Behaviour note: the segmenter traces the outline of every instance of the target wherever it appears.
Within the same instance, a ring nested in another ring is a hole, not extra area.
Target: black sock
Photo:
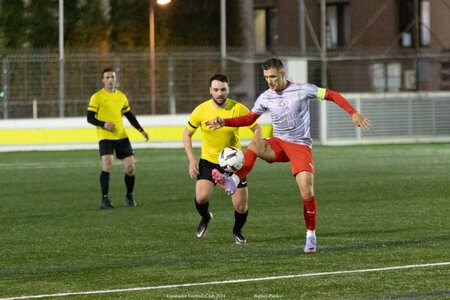
[[[135,180],[135,175],[131,176],[130,176],[127,174],[125,174],[125,181],[127,190],[127,194],[132,194],[134,188]]]
[[[110,173],[103,171],[102,170],[100,177],[101,190],[102,194],[102,199],[107,199],[108,197],[109,189]]]
[[[243,227],[247,220],[248,213],[248,209],[244,214],[241,214],[236,211],[235,212],[235,223],[233,229],[233,233],[240,233]]]
[[[197,210],[202,217],[202,218],[206,219],[210,217],[209,210],[208,211],[209,206],[209,202],[208,202],[201,204],[199,204],[194,198],[195,202],[195,205]]]

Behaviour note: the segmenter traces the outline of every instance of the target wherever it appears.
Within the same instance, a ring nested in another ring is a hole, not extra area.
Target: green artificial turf
[[[0,298],[73,292],[101,291],[96,294],[65,296],[71,299],[223,299],[281,298],[286,299],[392,299],[432,297],[439,298],[450,297],[450,265],[345,273],[341,271],[362,270],[450,262],[450,144],[435,144],[381,145],[333,147],[317,146],[313,149],[315,164],[315,190],[319,211],[317,224],[318,252],[310,256],[303,253],[305,231],[300,194],[288,164],[268,164],[258,159],[253,170],[247,177],[249,188],[249,217],[243,231],[248,243],[244,245],[235,245],[232,236],[234,213],[230,198],[217,186],[210,204],[214,217],[207,236],[199,241],[194,235],[200,218],[194,207],[194,180],[189,178],[187,157],[182,149],[139,149],[135,151],[137,163],[135,197],[138,207],[126,208],[122,166],[117,162],[111,175],[110,196],[116,210],[100,211],[100,162],[97,151],[17,152],[0,154]],[[213,284],[176,287],[172,285],[217,282]],[[300,274],[304,277],[287,278],[283,276]],[[249,279],[242,282],[220,282],[240,279]],[[257,278],[267,279],[259,281],[248,280]],[[130,290],[151,287],[155,289]]]

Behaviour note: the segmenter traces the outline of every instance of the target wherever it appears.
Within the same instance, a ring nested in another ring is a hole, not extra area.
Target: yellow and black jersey
[[[117,90],[112,93],[107,92],[104,88],[91,96],[89,104],[88,110],[96,113],[96,118],[100,121],[107,122],[111,122],[115,124],[115,130],[111,132],[100,127],[97,127],[97,135],[99,140],[107,139],[112,140],[127,138],[127,135],[123,123],[123,114],[130,111],[129,103],[127,97],[121,92]]]
[[[227,104],[225,108],[217,108],[213,106],[213,100],[211,99],[197,106],[191,114],[187,126],[188,129],[194,132],[198,128],[200,127],[202,132],[202,137],[201,158],[216,164],[218,163],[218,155],[223,148],[231,146],[242,149],[240,144],[238,135],[239,131],[239,127],[223,127],[215,131],[209,128],[205,124],[206,121],[211,120],[218,116],[222,118],[230,118],[242,116],[248,114],[248,109],[242,104],[236,101],[227,98]],[[252,128],[257,124],[256,122],[247,127]]]

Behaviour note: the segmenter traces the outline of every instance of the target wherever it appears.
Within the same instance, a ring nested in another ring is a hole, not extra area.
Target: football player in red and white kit
[[[328,89],[320,88],[315,85],[307,83],[295,83],[286,80],[282,61],[276,58],[272,58],[263,63],[263,73],[269,88],[257,98],[253,108],[247,115],[235,118],[225,119],[218,117],[205,123],[212,129],[216,130],[224,126],[236,127],[247,126],[256,121],[264,112],[269,111],[272,121],[274,137],[252,141],[244,154],[245,161],[243,167],[231,176],[221,173],[217,170],[213,170],[212,175],[216,183],[225,189],[228,194],[233,194],[241,179],[245,177],[253,168],[256,158],[259,157],[270,163],[277,162],[290,162],[292,171],[300,190],[303,203],[303,211],[307,229],[304,253],[316,253],[316,237],[315,233],[316,225],[317,205],[314,190],[314,164],[311,151],[312,145],[312,140],[310,136],[310,120],[309,101],[316,99],[333,101],[351,115],[353,123],[364,130],[369,130],[371,126],[371,121],[360,114],[353,108],[347,100],[338,93]]]

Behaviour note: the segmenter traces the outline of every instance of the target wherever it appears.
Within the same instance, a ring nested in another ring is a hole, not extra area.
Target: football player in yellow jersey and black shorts
[[[123,124],[123,115],[125,115],[133,127],[140,131],[146,140],[149,141],[149,136],[140,125],[135,116],[130,109],[127,97],[121,92],[116,89],[116,74],[111,68],[103,69],[102,78],[105,87],[91,96],[87,113],[87,121],[97,127],[97,134],[99,141],[99,147],[102,164],[102,171],[100,177],[102,200],[100,209],[114,209],[108,196],[109,190],[110,173],[112,169],[115,151],[117,159],[121,159],[125,170],[125,182],[127,191],[125,199],[128,206],[135,206],[132,192],[133,192],[135,181],[135,164],[133,151]]]
[[[217,74],[211,77],[209,89],[212,99],[204,102],[197,106],[192,113],[183,134],[183,144],[189,160],[189,173],[192,179],[197,176],[195,196],[195,202],[196,208],[202,218],[197,229],[197,238],[203,237],[206,233],[209,224],[213,217],[208,208],[215,184],[212,177],[211,173],[213,169],[221,169],[218,163],[218,156],[222,149],[231,146],[241,149],[237,128],[225,127],[220,130],[214,131],[205,126],[205,122],[218,116],[224,118],[228,118],[242,116],[248,114],[248,109],[243,105],[235,101],[228,98],[229,89],[227,77],[225,75]],[[245,243],[246,241],[241,231],[247,219],[248,211],[248,195],[247,182],[243,180],[232,197],[233,205],[235,209],[235,223],[233,229],[233,236],[236,243]],[[194,133],[200,126],[202,134],[201,158],[198,164],[193,152],[192,145],[192,137]],[[255,122],[248,127],[253,131],[253,140],[262,138],[262,130],[260,125]]]

